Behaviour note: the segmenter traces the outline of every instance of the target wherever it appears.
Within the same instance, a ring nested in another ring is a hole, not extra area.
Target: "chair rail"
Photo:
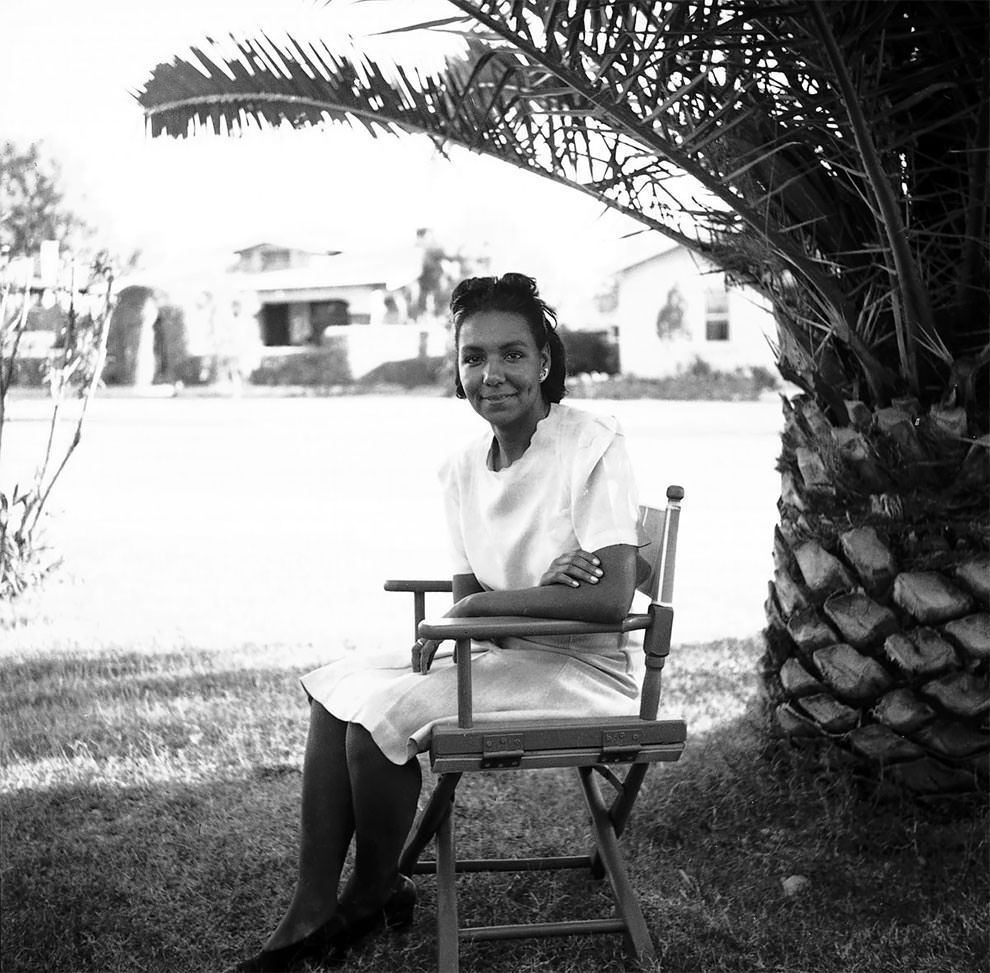
[[[646,629],[651,625],[650,614],[631,614],[618,623],[599,623],[520,616],[475,617],[467,618],[443,618],[419,624],[417,631],[421,637],[440,640],[449,639],[489,639],[509,636],[556,635],[576,635],[610,633],[621,633]]]
[[[437,592],[452,592],[452,581],[448,579],[391,579],[384,582],[384,590],[391,592],[426,592],[430,593]]]

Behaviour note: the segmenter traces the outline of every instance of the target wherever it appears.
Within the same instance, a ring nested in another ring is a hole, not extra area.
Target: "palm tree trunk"
[[[795,741],[813,742],[825,754],[853,764],[867,777],[923,793],[974,790],[986,785],[990,704],[987,673],[990,654],[990,560],[987,554],[988,443],[970,443],[957,434],[966,414],[959,408],[919,417],[916,401],[906,399],[873,413],[858,403],[847,403],[854,425],[835,427],[809,397],[799,396],[785,404],[785,429],[782,437],[780,523],[775,535],[775,569],[767,603],[766,651],[762,661],[765,693],[773,729]]]

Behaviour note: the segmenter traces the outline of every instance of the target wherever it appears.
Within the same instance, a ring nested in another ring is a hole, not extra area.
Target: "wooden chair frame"
[[[424,638],[455,641],[458,688],[458,723],[434,727],[429,760],[439,779],[407,842],[398,869],[405,875],[435,872],[437,879],[438,969],[444,973],[458,973],[460,940],[489,940],[581,934],[622,933],[630,959],[637,965],[655,960],[655,949],[633,887],[618,843],[651,763],[677,761],[684,748],[687,727],[682,719],[657,720],[663,667],[670,650],[674,564],[682,487],[670,486],[666,510],[641,507],[641,530],[650,542],[643,550],[649,554],[649,575],[638,587],[651,599],[646,613],[629,615],[619,624],[602,624],[523,617],[507,617],[425,620],[426,593],[452,591],[450,581],[387,580],[385,590],[414,593],[415,630]],[[645,670],[638,717],[518,720],[473,724],[470,640],[518,636],[615,633],[644,631]],[[575,766],[590,815],[596,847],[587,855],[501,859],[457,860],[453,819],[455,790],[463,773],[469,772]],[[609,877],[617,915],[601,919],[459,927],[455,877],[460,872],[552,870],[587,867],[595,878]],[[436,838],[436,861],[419,861],[421,854],[432,839]],[[610,803],[602,792],[603,779],[615,790]],[[621,777],[613,768],[616,764],[629,767]]]

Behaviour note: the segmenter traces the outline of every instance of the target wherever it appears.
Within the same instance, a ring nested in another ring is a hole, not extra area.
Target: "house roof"
[[[306,245],[302,245],[298,242],[291,243],[279,242],[260,242],[248,246],[236,249],[234,253],[242,255],[257,251],[289,251],[314,255],[337,255],[343,251],[321,247],[314,247]]]
[[[395,290],[416,280],[422,272],[422,250],[416,247],[387,251],[340,253],[323,258],[305,267],[270,270],[256,273],[236,272],[230,276],[236,277],[241,286],[261,292],[270,291],[312,290],[322,288],[367,286],[382,287],[388,290]]]
[[[613,276],[620,276],[636,270],[644,265],[664,259],[676,252],[685,249],[682,244],[677,243],[668,240],[666,247],[653,242],[652,247],[645,256],[640,257],[632,262],[622,264],[613,271]]]

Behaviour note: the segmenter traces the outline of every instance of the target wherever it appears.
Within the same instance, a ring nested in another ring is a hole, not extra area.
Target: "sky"
[[[345,250],[411,245],[419,228],[430,228],[448,249],[489,253],[493,272],[520,271],[536,276],[550,303],[594,291],[609,270],[663,248],[666,241],[579,193],[499,162],[454,148],[445,160],[425,137],[378,138],[339,125],[320,130],[261,132],[234,138],[203,135],[188,139],[150,138],[134,96],[154,67],[210,34],[263,27],[274,31],[373,34],[397,15],[424,20],[448,12],[442,0],[381,0],[356,4],[348,0],[323,4],[315,0],[86,0],[0,0],[4,55],[0,60],[0,136],[22,144],[38,140],[61,165],[67,201],[114,251],[126,257],[140,249],[144,267],[164,273],[222,265],[234,249],[266,240]],[[432,48],[404,33],[392,41],[396,57],[414,61],[430,56]]]

